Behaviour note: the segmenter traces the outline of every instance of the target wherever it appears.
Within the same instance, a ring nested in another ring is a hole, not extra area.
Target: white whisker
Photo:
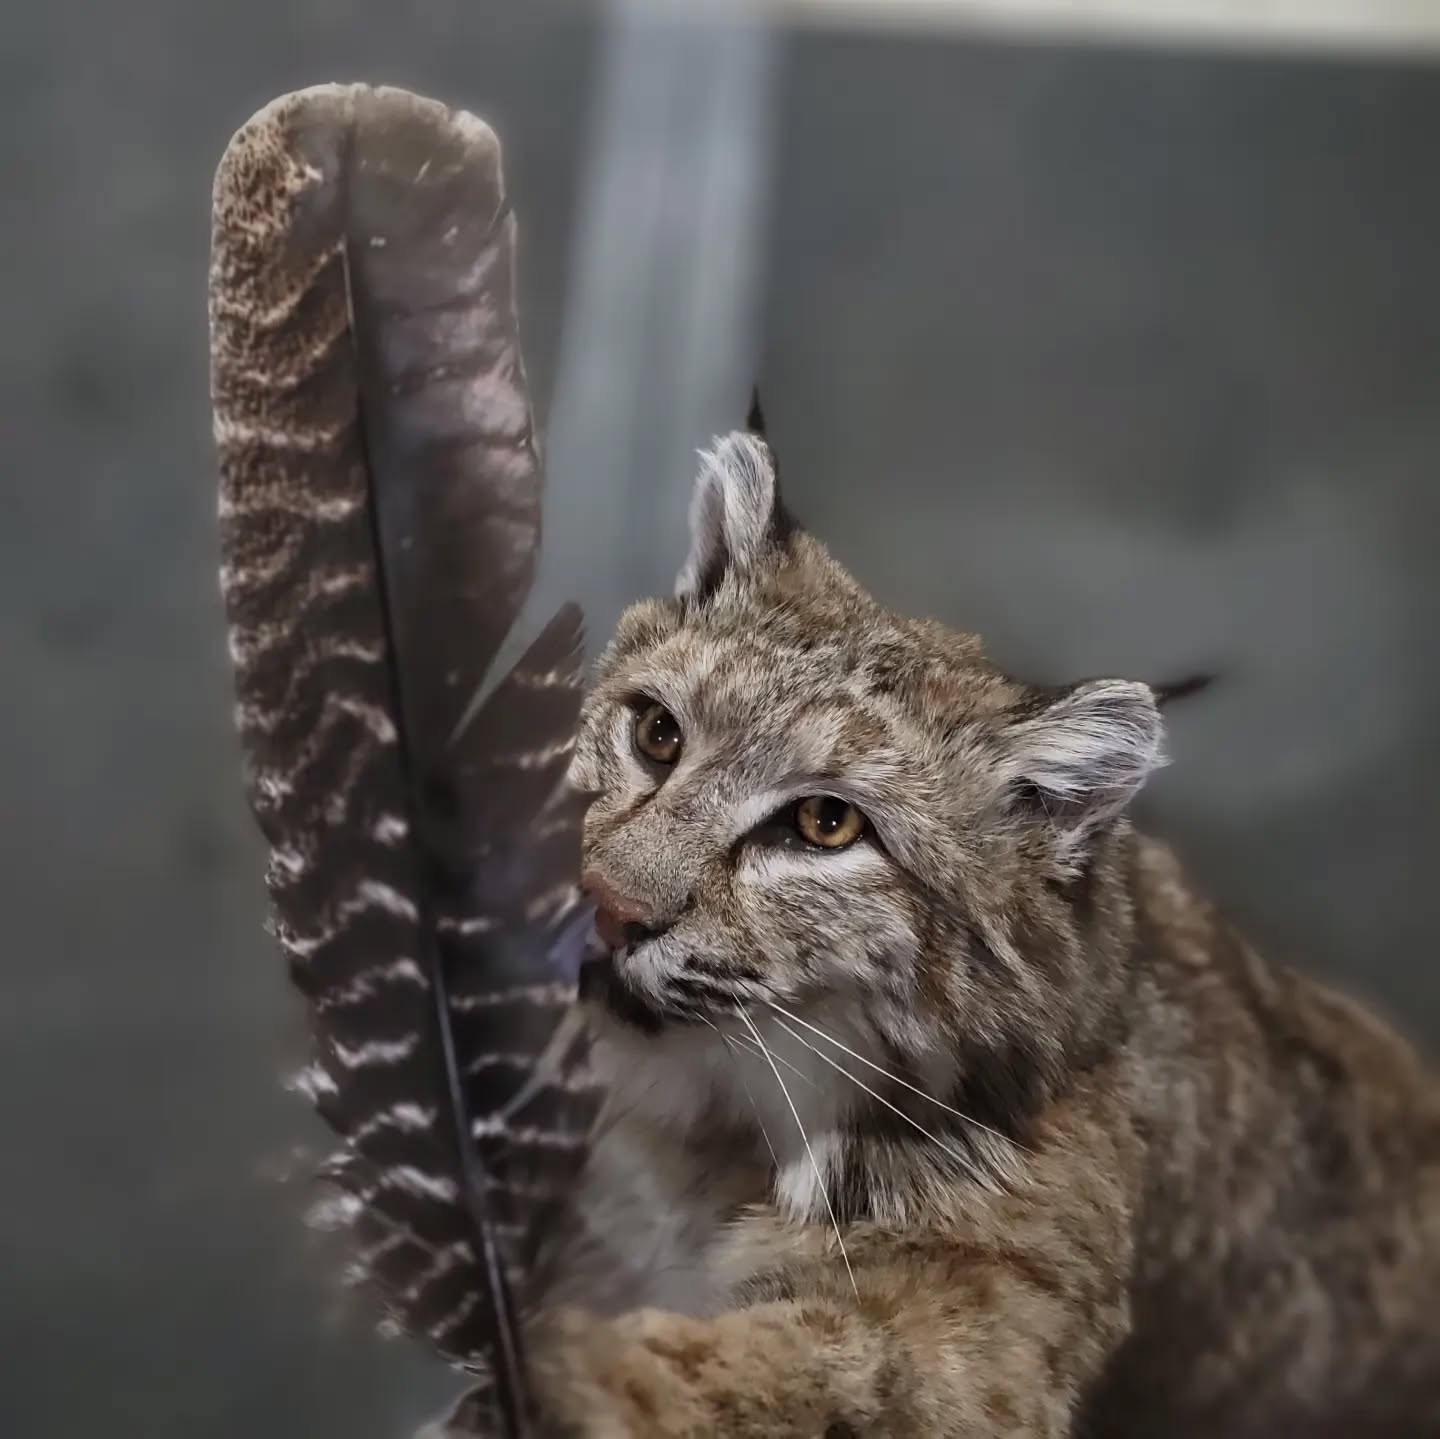
[[[710,1026],[719,1036],[726,1049],[746,1097],[751,1107],[765,1143],[770,1153],[777,1175],[781,1167],[777,1153],[769,1136],[758,1106],[745,1078],[743,1070],[734,1057],[733,1049],[738,1040],[726,1035],[720,1028],[707,1018],[703,1021]]]
[[[770,1000],[762,1000],[772,1010],[815,1034],[848,1055],[889,1080],[909,1090],[934,1105],[952,1114],[973,1126],[1008,1144],[1024,1149],[1023,1145],[948,1104],[891,1072],[850,1048],[821,1029]]]
[[[831,1202],[825,1177],[817,1161],[797,1109],[774,1060],[760,1033],[743,1006],[737,1004],[737,1011],[749,1030],[751,1036],[768,1062],[795,1121],[826,1206],[857,1302],[859,1298],[858,1289],[838,1221]]]
[[[765,1058],[761,1051],[741,1036],[728,1035],[709,1019],[701,1016],[706,1024],[716,1031],[727,1045],[740,1047],[743,1052],[758,1058]],[[818,1088],[817,1082],[785,1057],[772,1050],[769,1056],[785,1067],[812,1089]]]
[[[906,1122],[953,1159],[967,1172],[994,1191],[999,1192],[993,1180],[973,1158],[954,1148],[846,1069],[831,1057],[825,1054],[782,1020],[776,1020],[778,1024],[798,1042]]]

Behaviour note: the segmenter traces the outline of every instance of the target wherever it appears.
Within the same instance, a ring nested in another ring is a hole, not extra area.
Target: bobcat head
[[[691,546],[670,599],[641,602],[624,613],[588,699],[573,777],[597,795],[585,825],[584,880],[596,899],[602,959],[592,977],[613,1080],[663,1121],[691,1130],[708,1115],[788,1134],[797,1120],[825,1155],[797,1168],[790,1196],[801,1211],[818,1198],[804,1174],[851,1163],[854,1138],[920,1120],[960,1137],[971,1168],[990,1169],[999,1137],[1019,1138],[1026,1116],[1104,1033],[1126,976],[1123,868],[1129,853],[1124,807],[1160,760],[1161,724],[1154,693],[1144,684],[1111,679],[1046,690],[1012,680],[988,662],[976,637],[886,611],[790,516],[780,497],[771,450],[756,434],[733,433],[704,458],[691,509]],[[764,1050],[809,1080],[812,1091],[790,1082]]]

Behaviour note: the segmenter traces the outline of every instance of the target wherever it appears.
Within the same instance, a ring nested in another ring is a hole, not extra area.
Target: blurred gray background
[[[793,506],[884,599],[983,631],[1001,660],[1037,680],[1117,672],[1158,680],[1213,666],[1224,680],[1174,713],[1171,768],[1156,783],[1144,813],[1271,952],[1364,992],[1431,1049],[1440,1048],[1436,607],[1440,509],[1440,71],[1418,63],[1234,57],[806,33],[780,55],[759,372]],[[523,227],[524,331],[542,410],[556,375],[575,207],[596,70],[596,22],[580,7],[448,0],[136,0],[109,8],[51,0],[0,20],[0,675],[0,894],[6,926],[0,1022],[0,1435],[393,1439],[435,1408],[452,1384],[401,1344],[383,1345],[337,1293],[338,1258],[302,1229],[309,1117],[277,1080],[301,1055],[299,1024],[262,923],[259,849],[241,800],[215,571],[204,304],[210,174],[231,130],[274,93],[324,79],[387,79],[479,110],[501,130]],[[625,494],[623,569],[638,591],[668,582],[683,473],[638,473]],[[550,519],[557,549],[583,566],[591,494],[572,458]]]

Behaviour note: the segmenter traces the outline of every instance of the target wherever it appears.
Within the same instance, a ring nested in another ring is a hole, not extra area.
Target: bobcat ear
[[[1067,848],[1072,848],[1121,813],[1154,770],[1165,762],[1161,751],[1163,728],[1154,692],[1146,684],[1119,680],[1086,681],[1062,694],[1037,714],[1012,726],[1007,733],[1007,768],[1012,798],[1054,824]]]
[[[714,450],[704,453],[690,509],[690,550],[676,580],[675,595],[682,600],[702,599],[712,592],[727,573],[751,573],[778,549],[784,547],[795,527],[781,500],[773,456],[766,442],[755,434],[736,431],[716,443]]]

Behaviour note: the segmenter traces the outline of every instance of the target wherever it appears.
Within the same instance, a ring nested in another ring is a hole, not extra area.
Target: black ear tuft
[[[1211,674],[1196,674],[1173,682],[1152,686],[1157,705],[1163,708],[1173,702],[1185,699],[1209,689],[1216,681],[1218,676]]]
[[[757,383],[752,389],[750,404],[746,419],[746,429],[751,433],[768,441],[767,429]]]
[[[751,398],[746,420],[746,431],[764,441],[769,454],[775,482],[775,501],[772,526],[776,540],[780,543],[787,543],[800,527],[785,502],[781,493],[781,479],[779,462],[770,439],[757,383],[752,386]]]

